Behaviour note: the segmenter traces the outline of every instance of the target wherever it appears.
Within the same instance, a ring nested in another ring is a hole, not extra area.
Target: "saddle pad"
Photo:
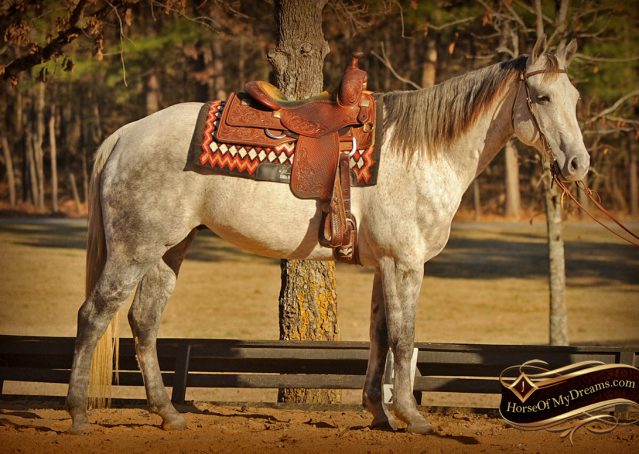
[[[226,144],[217,140],[216,133],[226,102],[222,100],[216,100],[204,104],[200,110],[192,138],[187,160],[184,170],[191,171],[201,174],[218,174],[258,180],[274,181],[284,183],[290,183],[291,167],[295,157],[296,141],[273,147],[260,147],[249,145]],[[350,160],[352,186],[361,187],[376,185],[379,162],[379,148],[371,144],[368,148],[355,151]]]

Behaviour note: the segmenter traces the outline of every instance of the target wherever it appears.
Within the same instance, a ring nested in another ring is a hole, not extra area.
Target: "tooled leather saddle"
[[[319,234],[320,245],[332,248],[335,259],[347,263],[359,263],[357,248],[357,221],[351,212],[350,193],[351,182],[349,155],[359,148],[367,148],[373,144],[376,112],[375,98],[371,92],[366,90],[367,74],[357,66],[362,53],[356,53],[346,69],[335,99],[325,92],[317,96],[298,101],[289,100],[275,86],[263,81],[248,82],[245,86],[246,92],[232,93],[221,116],[215,138],[223,143],[252,145],[258,147],[271,148],[295,141],[295,154],[290,177],[290,187],[294,195],[303,199],[316,199],[322,202],[322,222]],[[269,172],[268,166],[261,166],[259,172]]]

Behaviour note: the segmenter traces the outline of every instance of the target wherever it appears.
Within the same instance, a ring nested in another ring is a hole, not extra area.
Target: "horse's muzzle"
[[[566,182],[572,182],[582,180],[588,174],[590,163],[590,156],[586,153],[581,153],[566,158],[561,168],[556,162],[555,165],[562,180]]]

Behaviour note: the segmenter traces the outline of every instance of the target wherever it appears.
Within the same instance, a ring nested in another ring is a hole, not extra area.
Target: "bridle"
[[[594,196],[592,190],[581,180],[574,183],[587,196],[597,209],[635,239],[629,239],[622,236],[595,217],[588,209],[584,207],[560,178],[561,174],[559,167],[553,154],[548,140],[542,129],[539,121],[536,115],[536,109],[531,97],[528,82],[529,78],[536,75],[550,72],[559,74],[568,72],[564,69],[559,69],[551,71],[543,69],[529,72],[521,71],[519,77],[519,81],[523,82],[526,98],[526,102],[533,124],[539,135],[542,146],[542,153],[546,159],[551,162],[550,168],[553,181],[563,192],[561,199],[561,203],[563,207],[563,200],[566,195],[584,212],[596,222],[618,237],[635,246],[639,246],[639,236],[631,231],[613,216]],[[517,99],[517,95],[513,104],[513,131],[514,129],[514,109]]]
[[[559,74],[568,72],[564,69],[559,69],[552,71],[543,69],[529,72],[521,71],[519,74],[519,81],[523,82],[526,98],[526,102],[533,124],[539,135],[542,146],[542,150],[548,160],[549,159],[552,163],[551,168],[553,168],[553,177],[556,176],[554,172],[558,170],[554,156],[548,140],[542,129],[539,121],[536,115],[536,109],[530,94],[530,88],[528,84],[528,79],[533,76],[550,72]],[[513,127],[514,125],[514,119],[513,121]]]

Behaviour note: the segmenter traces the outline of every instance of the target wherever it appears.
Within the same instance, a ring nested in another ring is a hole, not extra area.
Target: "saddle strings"
[[[546,137],[540,126],[535,114],[535,109],[530,95],[530,91],[527,82],[528,77],[546,72],[545,70],[538,70],[529,73],[521,72],[520,79],[524,84],[526,95],[526,101],[531,117],[540,137],[545,158],[551,160],[551,173],[553,181],[562,190],[561,203],[562,209],[564,199],[566,195],[584,212],[597,223],[618,237],[634,246],[639,247],[639,236],[630,230],[618,220],[594,197],[593,192],[582,180],[576,182],[576,186],[583,192],[601,213],[602,213],[622,229],[635,239],[630,239],[623,236],[602,222],[597,218],[585,207],[584,207],[572,193],[569,187],[563,182],[559,176],[561,174],[557,164],[552,154],[552,150]],[[566,73],[565,68],[555,71],[559,73]]]

